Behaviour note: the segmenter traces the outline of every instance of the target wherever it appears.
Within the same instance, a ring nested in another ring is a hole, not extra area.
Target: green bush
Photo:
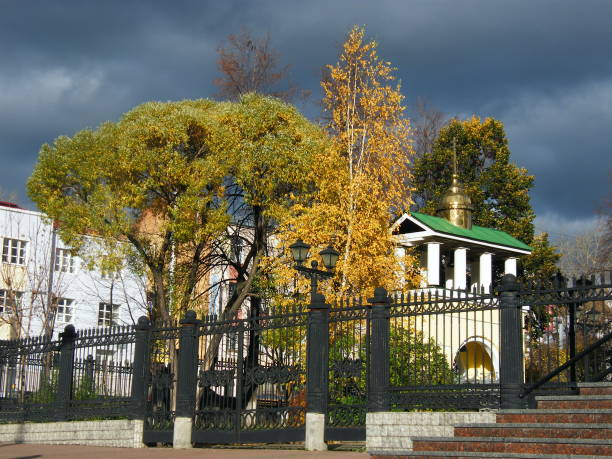
[[[55,401],[58,384],[58,370],[54,368],[46,375],[44,375],[37,391],[33,392],[28,399],[29,403],[40,404],[47,404]]]
[[[453,384],[457,382],[457,376],[453,371],[441,347],[431,338],[425,340],[422,332],[404,328],[392,328],[390,336],[390,383],[391,387],[432,385]]]

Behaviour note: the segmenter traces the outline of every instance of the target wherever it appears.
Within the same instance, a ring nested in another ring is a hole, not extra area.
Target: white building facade
[[[42,213],[23,209],[11,203],[0,202],[0,339],[11,339],[52,334],[55,338],[69,323],[80,329],[134,324],[140,315],[147,314],[146,281],[126,268],[119,272],[110,274],[88,269],[86,265],[59,237],[54,225]]]

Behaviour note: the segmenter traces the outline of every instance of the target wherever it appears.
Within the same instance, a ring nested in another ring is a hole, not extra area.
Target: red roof
[[[18,209],[22,209],[21,207],[14,203],[2,201],[0,201],[0,207],[5,207]]]

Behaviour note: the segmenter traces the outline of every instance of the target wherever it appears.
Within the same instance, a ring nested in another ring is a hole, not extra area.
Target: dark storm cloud
[[[334,62],[339,44],[352,24],[366,24],[369,35],[380,41],[380,54],[395,63],[409,105],[420,95],[449,115],[467,116],[474,114],[499,118],[506,124],[514,161],[537,176],[532,199],[542,225],[588,218],[607,192],[610,162],[609,130],[612,125],[612,1],[569,2],[401,1],[345,1],[326,2],[232,1],[129,2],[27,1],[3,1],[0,23],[0,153],[2,159],[1,188],[18,192],[23,202],[27,202],[23,188],[42,143],[113,118],[141,102],[213,96],[212,80],[216,74],[216,46],[226,35],[246,26],[257,34],[269,32],[284,61],[292,65],[293,79],[319,96],[318,71],[322,65]],[[319,110],[314,103],[304,109],[309,116],[316,117]]]

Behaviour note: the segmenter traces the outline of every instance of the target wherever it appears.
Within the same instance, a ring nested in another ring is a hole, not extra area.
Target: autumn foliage
[[[378,285],[394,290],[409,284],[414,276],[407,275],[403,263],[411,264],[411,260],[397,258],[389,229],[394,218],[404,212],[410,205],[410,174],[408,162],[413,153],[409,140],[410,130],[409,121],[404,115],[403,96],[393,74],[394,66],[378,57],[376,41],[366,42],[364,28],[354,27],[348,35],[336,64],[327,66],[322,85],[324,92],[323,106],[328,117],[326,127],[333,140],[333,146],[315,159],[312,179],[317,188],[306,201],[295,207],[295,217],[287,222],[284,238],[286,243],[299,238],[319,249],[330,243],[341,253],[333,289],[328,289],[328,295],[338,295],[357,292],[367,294]]]

